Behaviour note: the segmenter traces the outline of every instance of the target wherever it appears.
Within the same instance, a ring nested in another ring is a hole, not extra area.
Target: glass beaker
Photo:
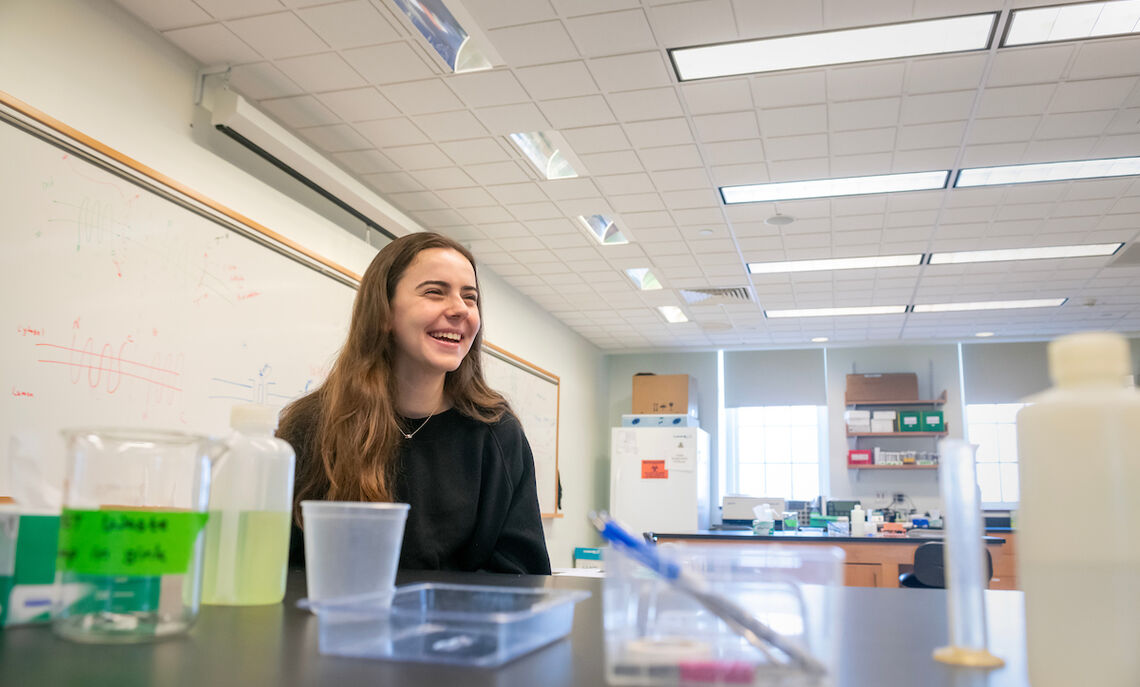
[[[74,641],[123,643],[145,641],[186,631],[197,618],[201,593],[202,556],[211,474],[211,459],[224,449],[220,442],[201,436],[184,433],[136,429],[64,429],[67,454],[56,578],[70,593],[61,601],[53,627],[58,634]]]

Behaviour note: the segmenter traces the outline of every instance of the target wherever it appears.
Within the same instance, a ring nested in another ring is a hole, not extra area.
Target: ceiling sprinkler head
[[[775,215],[764,220],[766,224],[774,226],[786,226],[794,222],[795,218],[789,215],[781,214],[777,212]]]

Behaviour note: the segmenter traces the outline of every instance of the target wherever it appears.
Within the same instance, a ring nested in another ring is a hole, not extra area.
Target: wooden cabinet
[[[1005,539],[1005,544],[999,547],[989,546],[993,562],[993,577],[989,586],[990,589],[1019,589],[1016,573],[1017,569],[1016,556],[1016,532],[987,532],[987,535]]]
[[[883,573],[882,564],[874,563],[846,563],[844,581],[845,586],[854,587],[874,587],[885,586],[881,584]]]

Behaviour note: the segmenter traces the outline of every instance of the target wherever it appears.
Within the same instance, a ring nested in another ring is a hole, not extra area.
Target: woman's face
[[[397,283],[391,302],[392,330],[395,345],[394,366],[400,375],[442,375],[457,368],[470,349],[480,326],[475,270],[462,254],[449,248],[430,248],[417,254]]]

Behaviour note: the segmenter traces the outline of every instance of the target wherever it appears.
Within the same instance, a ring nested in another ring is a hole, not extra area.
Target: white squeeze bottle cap
[[[1061,337],[1050,343],[1047,347],[1050,375],[1057,387],[1069,387],[1093,384],[1107,384],[1120,385],[1130,372],[1128,340],[1118,334],[1107,332],[1086,332]]]
[[[278,426],[278,413],[276,407],[260,404],[240,404],[234,406],[231,411],[230,422],[232,428],[239,429],[243,428],[274,432]]]

